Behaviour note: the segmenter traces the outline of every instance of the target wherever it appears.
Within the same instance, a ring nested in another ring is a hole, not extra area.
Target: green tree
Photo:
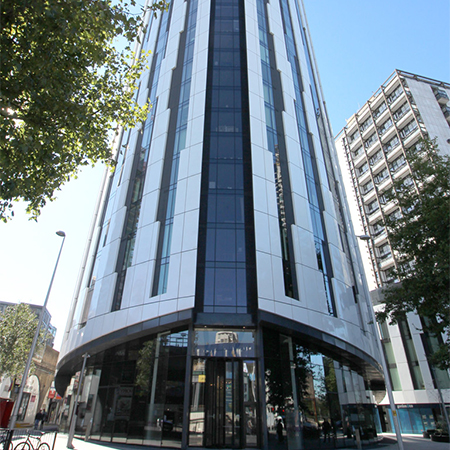
[[[109,0],[3,0],[1,10],[0,63],[0,218],[4,221],[14,215],[13,202],[19,200],[27,201],[27,211],[35,220],[46,201],[54,200],[54,193],[78,171],[79,167],[100,161],[113,164],[110,142],[113,130],[119,125],[131,126],[145,119],[150,105],[138,105],[133,99],[136,83],[147,59],[145,54],[131,55],[130,46],[138,37],[143,23],[143,15],[133,15],[128,12],[135,4],[135,0],[117,0],[113,3]],[[150,8],[154,14],[167,6],[165,0],[158,0]],[[127,44],[120,52],[115,46],[119,38]]]
[[[14,305],[7,307],[0,316],[0,376],[6,375],[16,379],[20,379],[23,373],[38,323],[38,317],[27,305],[23,304]]]
[[[430,357],[430,362],[440,369],[450,368],[450,295],[449,291],[450,283],[450,164],[449,157],[440,155],[435,141],[423,140],[415,147],[407,151],[407,159],[411,167],[413,184],[408,178],[394,182],[393,191],[389,193],[389,198],[397,202],[403,213],[403,217],[387,220],[389,241],[400,264],[393,270],[393,276],[400,282],[389,284],[384,293],[385,309],[376,315],[379,320],[390,320],[395,323],[409,312],[416,312],[422,319],[424,332],[440,339],[439,349]],[[447,341],[441,341],[441,333],[446,333]]]

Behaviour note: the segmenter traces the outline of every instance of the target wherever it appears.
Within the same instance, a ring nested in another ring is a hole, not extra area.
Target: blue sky
[[[346,125],[346,120],[359,109],[391,74],[396,69],[414,73],[442,81],[450,82],[450,0],[303,0],[330,120],[335,135]]]
[[[450,0],[314,0],[304,0],[309,25],[330,120],[336,135],[345,125],[345,120],[357,111],[391,74],[396,68],[443,81],[450,82]],[[16,209],[16,218],[8,224],[0,223],[0,300],[13,302],[20,301],[42,304],[44,300],[61,241],[54,233],[60,229],[66,231],[67,237],[49,303],[49,309],[58,330],[56,348],[60,345],[67,318],[103,171],[102,166],[94,169],[85,169],[78,179],[72,181],[57,195],[58,199],[45,207],[37,223],[28,221],[19,205]]]

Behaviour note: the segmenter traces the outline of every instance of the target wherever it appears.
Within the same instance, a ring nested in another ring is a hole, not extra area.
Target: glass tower
[[[63,395],[71,378],[81,366],[83,353],[89,352],[75,430],[98,440],[164,447],[273,448],[281,438],[290,449],[316,448],[326,428],[340,446],[353,445],[352,429],[361,426],[372,440],[381,426],[376,411],[376,392],[385,390],[368,300],[352,229],[341,188],[340,175],[305,22],[302,4],[297,0],[172,0],[167,11],[149,19],[140,41],[143,49],[152,51],[147,71],[141,77],[137,97],[139,102],[150,100],[153,106],[145,122],[133,129],[121,131],[117,144],[117,164],[105,187],[90,251],[70,313],[56,378],[58,392]]]

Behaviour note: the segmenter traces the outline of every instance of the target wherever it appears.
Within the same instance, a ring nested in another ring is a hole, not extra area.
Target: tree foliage
[[[112,128],[118,125],[131,126],[145,119],[149,105],[138,105],[133,99],[136,82],[146,62],[146,55],[131,56],[130,45],[138,37],[144,16],[134,16],[126,11],[135,5],[135,0],[116,0],[114,4],[107,0],[3,0],[1,9],[0,72],[1,79],[0,90],[0,218],[5,221],[13,215],[13,202],[20,199],[28,202],[27,211],[35,219],[47,201],[54,199],[54,192],[78,172],[79,167],[101,161],[112,164],[110,140]],[[150,7],[153,13],[166,7],[166,0],[160,0]],[[118,37],[127,42],[124,50],[118,51],[115,47]]]
[[[38,323],[38,319],[35,313],[25,304],[20,304],[7,307],[0,316],[0,376],[6,375],[15,378],[20,378],[23,374],[28,356]]]
[[[429,360],[441,369],[450,367],[450,290],[450,159],[439,154],[435,142],[424,140],[415,147],[407,151],[407,158],[411,166],[413,183],[407,179],[396,181],[389,197],[396,200],[404,215],[400,218],[393,218],[387,221],[389,240],[399,262],[397,268],[393,269],[393,275],[400,283],[392,283],[384,291],[385,309],[376,315],[379,320],[389,319],[395,323],[409,312],[415,312],[423,318],[423,331],[440,338],[441,333],[446,333],[447,340],[441,343],[439,350]]]

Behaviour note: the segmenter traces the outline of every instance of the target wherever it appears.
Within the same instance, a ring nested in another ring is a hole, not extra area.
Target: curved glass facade
[[[337,171],[330,170],[334,156],[333,143],[327,141],[326,118],[317,119],[321,103],[302,30],[304,26],[296,0],[172,0],[168,11],[153,17],[142,42],[143,49],[153,51],[148,70],[143,72],[136,97],[139,102],[151,100],[153,107],[145,123],[121,134],[117,168],[108,181],[88,261],[74,299],[58,366],[56,388],[66,398],[63,418],[76,411],[76,432],[97,441],[171,448],[212,448],[305,449],[355,446],[354,433],[374,441],[379,430],[376,402],[384,388],[376,339],[358,261],[344,200],[339,198]],[[80,390],[78,409],[74,404],[77,382],[74,377],[88,352],[87,369]]]
[[[263,356],[260,362],[256,330],[203,328],[193,330],[189,341],[189,331],[165,332],[149,337],[132,340],[99,353],[89,359],[81,392],[76,431],[98,441],[160,447],[182,448],[184,434],[189,446],[221,448],[261,448],[263,444],[263,433],[267,432],[267,448],[279,448],[278,421],[283,423],[283,438],[288,449],[310,449],[323,448],[324,443],[333,443],[333,448],[350,448],[354,443],[355,429],[361,429],[364,439],[374,442],[381,426],[376,408],[369,394],[370,381],[350,367],[320,351],[305,340],[291,337],[269,328],[262,329]],[[260,389],[266,394],[265,408],[261,410]],[[264,367],[264,376],[259,375],[260,367]]]

